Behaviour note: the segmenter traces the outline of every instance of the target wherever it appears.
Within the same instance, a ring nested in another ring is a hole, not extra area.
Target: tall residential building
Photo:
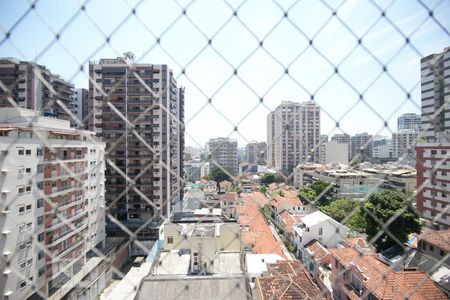
[[[268,115],[268,165],[288,175],[292,173],[293,169],[298,165],[305,162],[318,162],[320,153],[319,145],[320,143],[320,107],[313,102],[294,103],[289,101],[284,101],[275,110]]]
[[[402,129],[397,132],[392,134],[392,157],[399,159],[399,162],[403,164],[408,164],[412,166],[416,166],[416,145],[418,142],[420,131],[412,129]]]
[[[447,47],[443,52],[436,54],[432,54],[421,59],[421,96],[422,128],[423,140],[417,144],[417,185],[418,189],[417,198],[417,207],[422,217],[442,228],[450,228],[450,114],[450,47]]]
[[[246,145],[246,162],[256,167],[258,165],[266,165],[267,159],[266,161],[267,155],[267,144],[264,142],[255,142],[253,141]]]
[[[76,125],[70,113],[76,114],[75,106],[76,100],[74,85],[62,79],[59,75],[53,74],[45,67],[32,62],[22,61],[12,58],[0,58],[0,80],[7,88],[9,92],[5,92],[0,88],[0,107],[13,107],[11,100],[20,107],[39,111],[45,116],[50,116],[71,121],[72,126]]]
[[[388,159],[392,157],[392,141],[389,137],[381,136],[377,136],[377,135],[373,137],[372,144],[372,158],[379,160],[383,160]]]
[[[355,135],[351,137],[351,159],[353,160],[363,161],[367,161],[372,159],[372,142],[373,138],[372,135],[370,135],[366,133],[363,133],[359,134],[355,134]]]
[[[331,163],[335,163],[348,164],[348,145],[341,143],[336,142],[338,141],[331,141],[323,144],[323,157],[321,163],[325,163],[326,164]]]
[[[405,130],[409,130],[420,131],[421,127],[421,117],[419,114],[411,113],[406,113],[397,118],[397,131]]]
[[[348,146],[348,161],[352,159],[351,154],[351,140],[350,135],[344,133],[342,134],[335,134],[332,136],[330,140],[333,142],[334,141],[338,143],[339,144],[347,144]]]
[[[183,191],[184,115],[184,88],[178,88],[171,69],[166,65],[158,65],[143,63],[135,63],[133,54],[128,52],[122,57],[101,60],[97,62],[90,62],[89,74],[92,79],[89,88],[89,109],[92,115],[89,119],[90,126],[106,143],[108,164],[106,174],[106,186],[107,190],[106,201],[110,213],[121,222],[130,221],[134,224],[143,223],[152,218],[156,221],[169,215],[173,204],[181,200]]]
[[[1,233],[0,252],[3,256],[0,262],[0,299],[27,299],[34,293],[43,298],[58,292],[58,300],[79,284],[102,260],[89,261],[92,255],[86,254],[96,247],[100,248],[105,246],[105,232],[104,175],[105,165],[104,156],[105,144],[94,139],[94,133],[72,129],[68,121],[40,116],[39,112],[26,109],[4,108],[0,110],[0,164],[1,168],[0,181],[0,227]],[[65,284],[65,289],[59,289]]]
[[[76,100],[75,109],[76,115],[78,119],[84,125],[84,129],[89,127],[88,121],[89,121],[88,117],[89,113],[89,90],[87,89],[81,88],[76,90]]]
[[[238,168],[238,149],[237,140],[226,138],[219,138],[215,139],[210,139],[208,145],[209,152],[210,158],[210,168],[213,169],[219,166],[227,170],[232,176],[237,176],[239,171]]]

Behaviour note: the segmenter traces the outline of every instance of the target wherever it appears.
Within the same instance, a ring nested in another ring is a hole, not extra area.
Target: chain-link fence
[[[1,217],[0,293],[2,299],[77,299],[222,298],[301,299],[312,298],[427,299],[444,298],[450,293],[449,174],[449,87],[450,1],[101,1],[67,2],[39,1],[1,3],[0,77]],[[408,128],[401,128],[396,119],[404,113],[419,113],[421,119]],[[340,152],[349,166],[325,166],[326,156]],[[256,146],[252,162],[239,149],[255,140],[268,142]],[[417,208],[429,226],[440,224],[441,230],[419,234],[422,225]],[[384,163],[382,171],[376,171],[368,162]],[[329,140],[333,141],[347,146],[332,149]],[[255,172],[263,160],[269,168]],[[197,183],[187,179],[193,171]],[[338,221],[327,220],[324,211]],[[401,190],[397,194],[380,190]],[[387,173],[387,166],[398,173]]]

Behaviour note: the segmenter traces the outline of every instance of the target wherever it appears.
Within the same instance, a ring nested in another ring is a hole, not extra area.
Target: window
[[[434,251],[434,246],[430,245],[429,244],[429,249],[430,251]]]
[[[24,148],[18,148],[18,155],[24,155]]]
[[[18,168],[18,172],[19,174],[23,174],[25,169],[24,166],[19,166]]]
[[[441,174],[442,172],[442,176],[447,176],[447,172],[442,171]]]
[[[31,259],[28,259],[27,262],[27,266],[28,266],[32,265],[33,261],[32,257]]]
[[[31,193],[31,186],[26,186],[26,187],[25,190],[26,188],[26,193]]]
[[[425,250],[426,250],[426,243],[425,242],[421,242],[422,249]]]
[[[323,229],[321,226],[319,229],[319,235],[322,235],[323,233]]]
[[[38,276],[41,277],[43,274],[44,276],[45,271],[45,267],[41,267],[43,268],[40,268],[38,272]]]
[[[28,230],[32,229],[32,222],[28,222],[26,225],[26,229]]]
[[[23,215],[25,212],[25,206],[23,205],[21,205],[18,207],[19,215]]]
[[[446,155],[447,153],[447,151],[445,150],[441,150],[441,154],[443,155]]]
[[[44,252],[43,251],[39,251],[38,254],[38,260],[40,260],[44,258]]]
[[[22,185],[21,187],[18,187],[18,193],[19,195],[23,195],[25,191],[25,189]]]
[[[351,283],[352,285],[355,289],[358,295],[361,295],[362,293],[362,285],[359,279],[353,274],[352,273]]]
[[[37,167],[37,172],[38,174],[43,173],[43,165],[42,164],[38,164]]]
[[[44,203],[44,199],[38,199],[37,202],[37,208],[39,208],[43,207]]]
[[[173,237],[172,236],[168,236],[167,243],[169,244],[173,244]]]
[[[21,232],[25,231],[26,225],[25,223],[22,223],[18,225],[18,229],[20,233]]]
[[[32,245],[32,240],[29,240],[26,244],[27,248],[30,248]]]
[[[31,168],[26,168],[25,171],[27,174],[31,174]]]
[[[437,150],[431,150],[431,155],[436,155],[437,154]]]
[[[38,242],[42,242],[44,239],[44,234],[42,233],[38,235]]]
[[[27,213],[31,212],[32,206],[33,205],[29,204],[27,205],[26,206],[26,213]]]
[[[19,252],[20,252],[24,250],[25,250],[26,246],[25,242],[23,242],[19,244]]]
[[[22,289],[26,287],[26,282],[25,281],[21,281],[20,284],[20,289]]]
[[[43,224],[43,220],[44,220],[43,216],[39,216],[37,219],[37,225],[42,225]]]
[[[19,263],[19,265],[20,271],[26,270],[25,269],[27,265],[26,266],[26,261],[23,261]]]
[[[31,149],[27,149],[26,151],[25,149],[25,154],[27,155],[31,155]]]
[[[36,153],[37,151],[37,156],[42,156],[43,154],[43,149],[41,148],[37,148]]]

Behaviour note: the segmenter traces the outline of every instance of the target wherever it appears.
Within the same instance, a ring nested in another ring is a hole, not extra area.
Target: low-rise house
[[[287,211],[292,214],[303,214],[301,215],[307,214],[313,211],[313,206],[310,204],[304,204],[297,196],[291,197],[282,196],[275,194],[272,198],[270,202],[271,208],[275,216],[283,212],[283,211]]]
[[[239,202],[240,204],[239,194],[235,192],[227,192],[227,193],[215,195],[214,198],[215,200],[220,201],[220,207],[222,211],[222,216],[226,219],[235,219],[236,217],[236,206]]]
[[[424,229],[421,234],[417,237],[418,241],[418,247],[422,253],[426,254],[438,260],[444,259],[444,263],[450,267],[450,229],[444,230],[440,230]]]
[[[220,190],[219,191],[220,193],[224,193],[228,192],[231,188],[232,186],[232,182],[231,182],[227,180],[224,180],[220,182],[219,185]]]
[[[416,271],[398,272],[393,270],[390,266],[379,260],[376,254],[359,251],[353,247],[347,247],[338,249],[329,249],[333,257],[331,275],[331,279],[334,299],[376,299],[380,300],[401,299],[448,299],[445,295],[436,285],[426,273]]]
[[[346,238],[348,230],[347,227],[341,224],[322,212],[317,211],[310,214],[303,216],[300,223],[294,227],[294,241],[298,250],[297,256],[304,247],[304,246],[313,240],[317,240],[324,246],[328,248],[332,248],[336,247]]]
[[[330,280],[332,255],[326,248],[317,241],[313,240],[314,241],[309,242],[301,252],[301,260],[305,268],[309,273],[314,280],[322,291],[327,292],[323,294],[329,299],[331,299],[332,292],[332,288]]]
[[[325,299],[321,291],[313,281],[299,261],[288,261],[272,264],[267,264],[268,271],[266,276],[256,279],[256,297],[261,300],[270,299]]]
[[[204,184],[203,188],[205,195],[210,195],[218,193],[217,182],[210,180],[212,181],[208,181]]]
[[[284,231],[284,235],[291,241],[293,242],[294,240],[294,227],[295,225],[300,223],[301,221],[301,216],[303,215],[293,214],[289,213],[289,211],[283,211],[283,212],[276,216],[276,224],[280,229]]]
[[[250,284],[252,288],[254,288],[256,279],[257,278],[261,277],[268,272],[267,264],[285,260],[285,258],[280,256],[276,254],[264,254],[246,253],[245,256],[245,260],[246,272],[248,275]]]

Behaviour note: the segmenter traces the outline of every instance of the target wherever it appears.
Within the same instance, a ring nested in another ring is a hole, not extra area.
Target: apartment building
[[[349,162],[352,158],[351,155],[351,139],[350,135],[344,133],[342,134],[335,134],[331,137],[330,141],[334,142],[334,141],[338,143],[339,144],[344,144],[348,145],[348,158]]]
[[[87,89],[81,88],[76,90],[75,114],[79,121],[83,124],[83,128],[88,128],[89,124],[88,124],[89,106],[89,90]]]
[[[267,161],[267,144],[264,142],[250,142],[250,143],[246,145],[246,162],[250,165],[249,167],[251,172],[256,172],[257,170],[257,165],[266,165]]]
[[[226,138],[218,138],[216,139],[210,139],[208,145],[209,145],[210,161],[210,168],[212,169],[220,167],[226,170],[233,176],[238,176],[238,151],[237,140]]]
[[[13,58],[0,58],[0,81],[7,87],[8,91],[6,92],[0,89],[0,107],[13,107],[12,102],[20,107],[39,111],[45,116],[50,116],[71,121],[71,125],[75,126],[76,124],[70,114],[76,114],[75,104],[76,98],[74,85],[61,78],[59,75],[54,74],[44,66],[39,65],[33,62],[23,61]]]
[[[389,137],[381,136],[377,136],[377,135],[373,137],[372,146],[372,158],[378,160],[386,160],[392,157],[392,141]]]
[[[403,130],[409,130],[420,131],[421,127],[421,117],[419,114],[411,113],[406,113],[397,118],[397,129],[398,131]]]
[[[57,293],[62,297],[89,273],[86,267],[87,253],[95,247],[104,247],[105,237],[104,172],[105,168],[104,155],[105,144],[94,139],[94,133],[71,129],[69,121],[44,117],[37,111],[25,109],[4,108],[0,109],[0,198],[0,228],[2,236],[0,240],[0,252],[4,259],[0,260],[0,299],[26,299],[34,293],[40,297],[46,298]],[[79,281],[72,279],[78,274]]]
[[[416,147],[417,157],[417,185],[418,189],[417,200],[417,207],[422,217],[430,221],[437,226],[441,228],[450,228],[450,140],[449,142],[450,131],[450,47],[447,47],[443,52],[429,55],[421,59],[421,111],[422,131],[423,137]]]
[[[372,135],[370,135],[366,133],[362,133],[360,134],[355,134],[355,135],[351,137],[350,148],[351,146],[351,160],[364,161],[370,161],[372,158],[372,142],[373,138]]]
[[[284,101],[275,110],[268,115],[268,165],[285,174],[290,175],[294,168],[299,164],[305,162],[319,162],[320,151],[319,147],[321,135],[320,134],[320,107],[313,102],[294,103],[289,101]]]
[[[171,69],[166,65],[158,65],[143,63],[135,63],[133,53],[125,53],[123,57],[102,59],[89,65],[89,74],[92,79],[89,88],[89,111],[93,114],[89,119],[89,127],[106,142],[108,166],[106,172],[106,187],[108,191],[106,201],[110,213],[120,221],[130,221],[134,223],[142,223],[153,217],[157,220],[169,215],[172,205],[182,199],[183,189],[184,115],[184,88],[178,88]]]

